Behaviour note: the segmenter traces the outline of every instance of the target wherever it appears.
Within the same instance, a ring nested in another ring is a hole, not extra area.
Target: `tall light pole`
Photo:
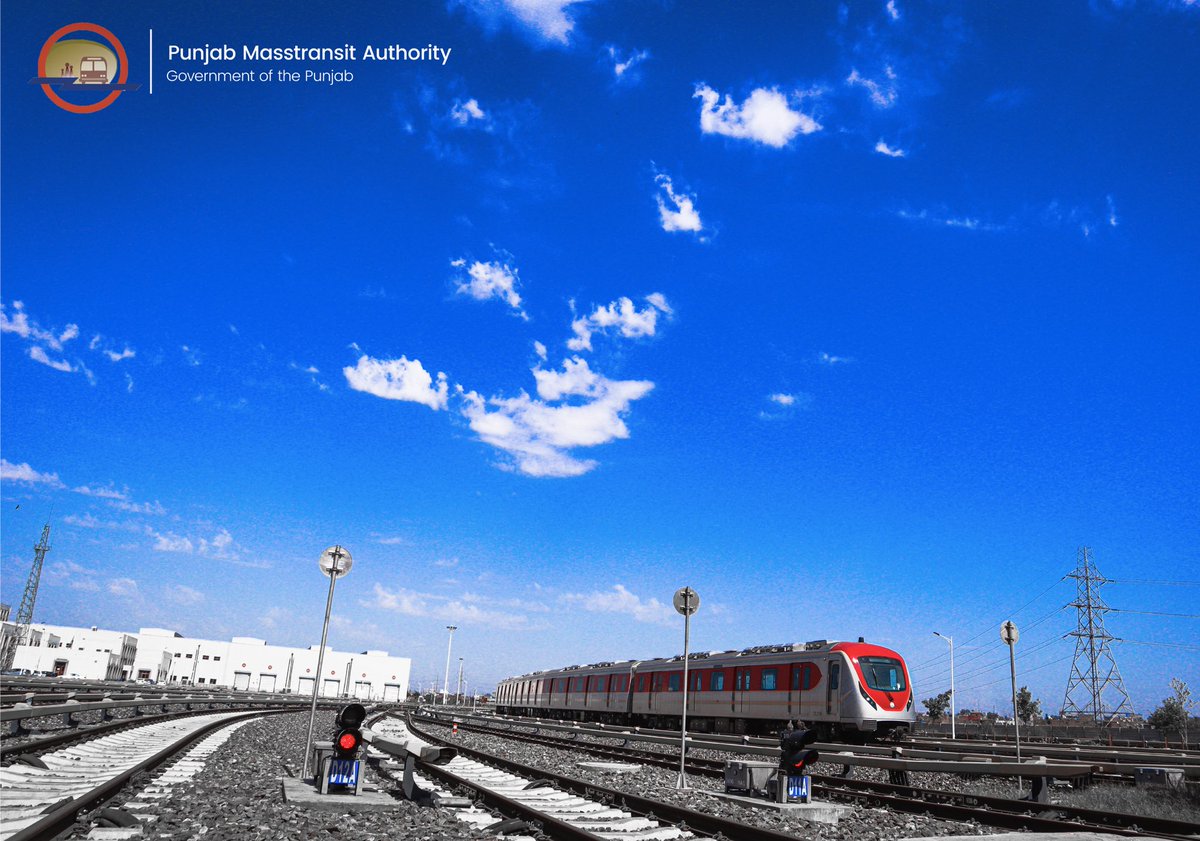
[[[463,657],[458,657],[459,669],[456,696],[456,705],[461,704],[462,702],[463,688],[463,670],[464,666]]]
[[[934,635],[938,636],[949,643],[950,651],[950,698],[951,712],[952,740],[956,739],[955,714],[954,662],[954,655],[953,638],[950,636],[943,635],[935,631]]]
[[[681,718],[681,742],[680,769],[676,785],[677,789],[685,790],[689,788],[685,771],[687,729],[688,665],[690,622],[691,615],[696,612],[700,604],[700,597],[691,587],[682,587],[674,594],[673,601],[676,610],[684,616],[683,686]]]
[[[448,692],[449,668],[450,668],[453,633],[457,630],[457,626],[450,625],[446,627],[449,632],[449,636],[446,663],[444,682],[443,681],[442,702],[444,706],[447,702]]]
[[[309,724],[301,779],[307,779],[312,744],[318,693],[322,678],[323,659],[336,580],[350,571],[353,562],[351,554],[339,545],[325,549],[318,562],[320,570],[331,579],[329,586],[316,674],[314,682]]]

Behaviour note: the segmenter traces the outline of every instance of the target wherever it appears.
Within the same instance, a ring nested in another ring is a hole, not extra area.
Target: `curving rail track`
[[[722,836],[747,841],[796,841],[797,836],[696,811],[628,792],[552,773],[480,751],[458,747],[460,757],[446,766],[425,766],[421,770],[447,786],[468,790],[485,805],[539,828],[543,837],[556,841],[595,841],[599,839],[685,839]],[[410,721],[408,731],[431,744],[448,744],[443,740],[417,729]]]
[[[67,746],[50,748],[44,745],[40,754],[25,753],[13,764],[0,769],[0,790],[3,794],[3,803],[0,807],[0,841],[27,841],[50,838],[72,825],[80,813],[100,806],[120,792],[135,776],[163,766],[215,730],[265,714],[262,710],[183,715],[126,727],[111,732],[80,731]],[[36,749],[29,745],[22,745],[25,750]]]
[[[826,798],[837,798],[914,813],[926,813],[949,820],[964,821],[974,820],[981,824],[1014,829],[1054,832],[1090,830],[1129,836],[1151,836],[1194,841],[1199,828],[1186,822],[1063,806],[1047,806],[1026,801],[813,774],[814,792]],[[577,739],[498,730],[494,727],[459,723],[460,728],[532,744],[589,754],[612,761],[638,762],[665,768],[678,768],[678,757],[658,751],[586,742]],[[692,757],[687,762],[687,774],[712,778],[723,778],[724,761]],[[620,738],[620,734],[588,733],[603,738]],[[432,718],[421,720],[444,726],[445,720]]]

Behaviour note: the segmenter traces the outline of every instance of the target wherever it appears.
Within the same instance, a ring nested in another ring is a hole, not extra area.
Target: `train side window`
[[[668,691],[675,692],[680,691],[681,681],[681,673],[670,673],[669,678]]]
[[[600,692],[604,692],[606,680],[604,676],[600,676],[595,678],[595,691]]]
[[[796,690],[800,688],[800,676],[804,669],[804,667],[800,665],[796,665],[793,669],[792,676],[791,689]]]
[[[839,690],[840,663],[832,663],[830,671],[830,686],[831,690]]]
[[[761,689],[766,690],[775,690],[777,687],[777,669],[764,669],[762,673],[761,682]]]
[[[642,675],[638,677],[637,687],[637,691],[641,692],[646,690],[646,676]]]
[[[714,691],[724,691],[725,675],[723,671],[715,671],[712,675],[710,687]]]

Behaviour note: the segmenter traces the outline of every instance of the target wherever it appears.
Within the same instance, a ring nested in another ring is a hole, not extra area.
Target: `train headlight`
[[[858,687],[860,694],[863,698],[870,705],[872,709],[878,709],[878,705],[870,696],[863,685],[860,683]]]

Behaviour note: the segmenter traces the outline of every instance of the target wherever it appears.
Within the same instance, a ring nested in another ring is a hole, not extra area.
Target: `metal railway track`
[[[1186,822],[1063,806],[1047,806],[1025,801],[813,774],[814,792],[829,797],[839,797],[907,812],[926,813],[949,820],[964,821],[973,820],[982,824],[1014,829],[1049,832],[1095,830],[1122,835],[1190,839],[1200,834],[1200,827]],[[614,761],[632,761],[673,769],[678,767],[678,759],[662,752],[586,743],[573,739],[507,732],[499,733],[494,728],[461,724],[461,728],[539,745],[586,753]],[[687,762],[688,774],[723,779],[724,761],[690,757]],[[620,738],[617,734],[592,734],[606,738]],[[444,721],[429,719],[431,723],[445,725]]]
[[[107,722],[81,725],[45,736],[23,740],[6,739],[0,743],[0,763],[9,763],[22,755],[36,755],[48,750],[92,739],[96,737],[147,724],[182,718],[211,714],[211,709],[202,711],[179,711],[149,716],[141,716],[114,720]]]
[[[51,838],[71,826],[81,812],[97,808],[120,792],[134,776],[156,768],[170,760],[213,731],[243,719],[265,714],[262,710],[221,712],[170,718],[99,735],[87,732],[76,734],[75,743],[56,750],[46,750],[36,757],[35,764],[20,763],[0,769],[0,790],[3,794],[3,804],[0,808],[0,841],[32,841]]]
[[[752,826],[592,783],[552,773],[479,751],[458,747],[461,757],[473,759],[490,774],[502,773],[520,779],[520,787],[490,792],[466,774],[460,775],[453,762],[445,766],[425,766],[422,771],[450,786],[469,788],[488,806],[528,822],[540,824],[543,834],[557,841],[594,841],[598,839],[684,839],[722,836],[747,841],[796,841],[797,836]],[[442,740],[418,730],[410,724],[409,731],[432,744],[448,744]],[[531,800],[521,792],[533,792]]]

